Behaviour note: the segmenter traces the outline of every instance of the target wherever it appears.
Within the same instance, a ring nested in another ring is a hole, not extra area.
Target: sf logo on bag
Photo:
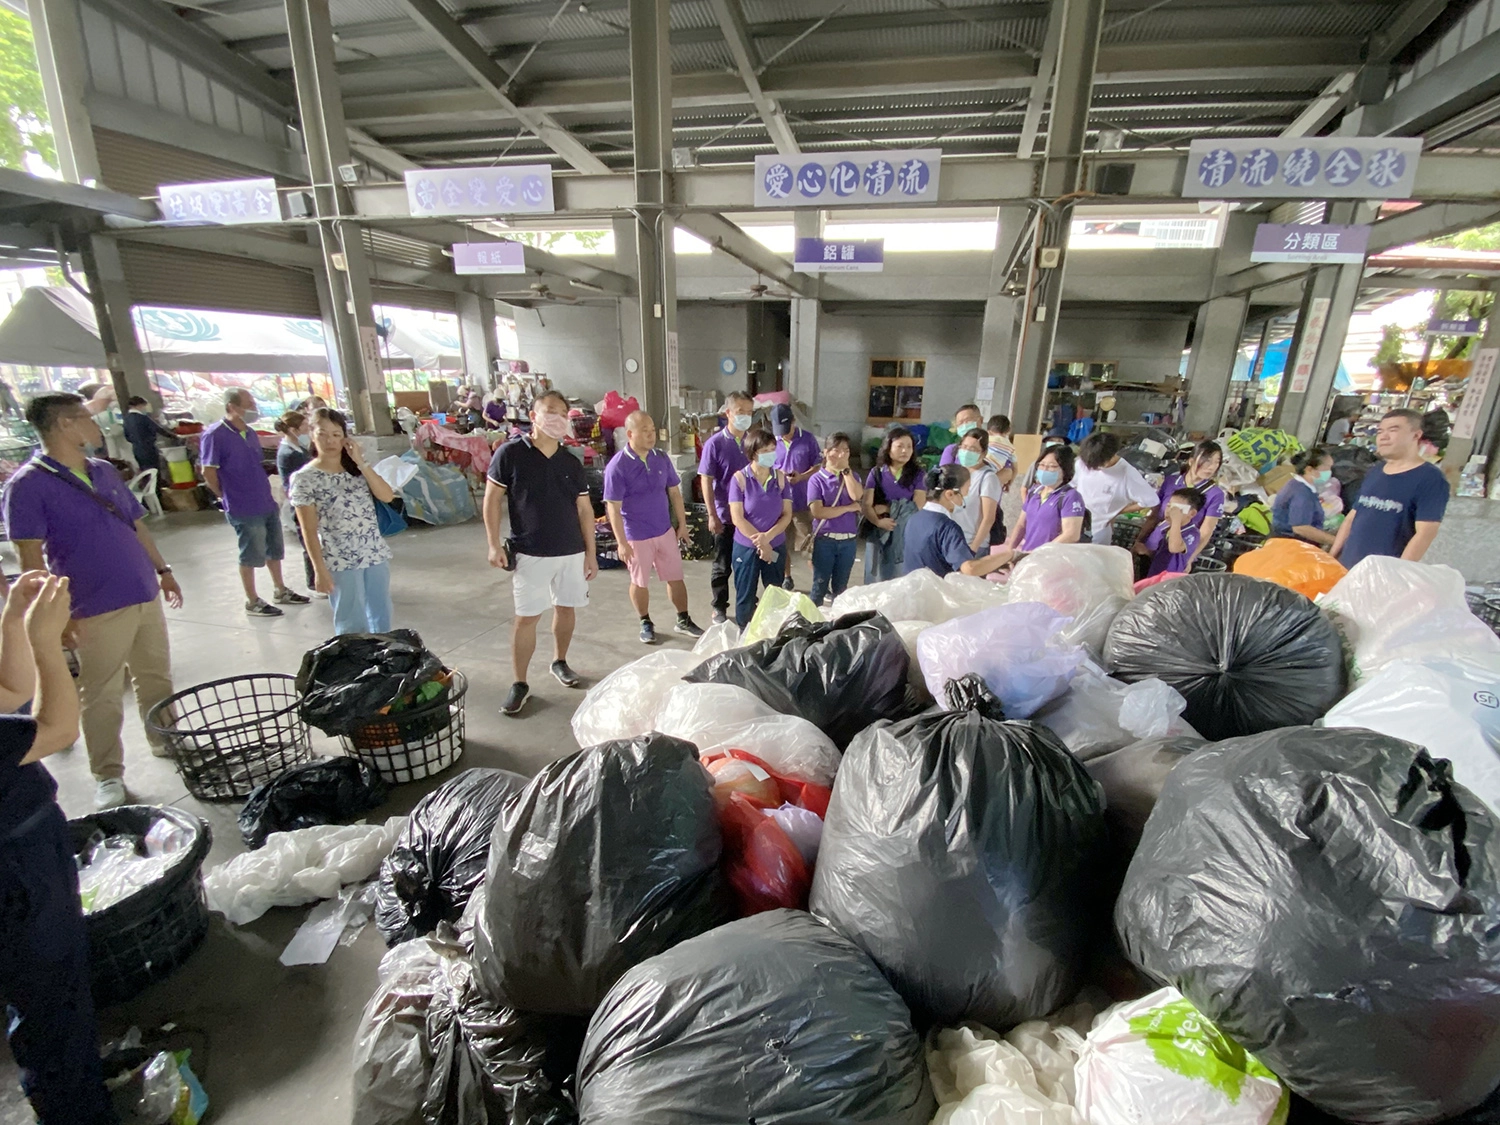
[[[1473,698],[1476,703],[1484,707],[1492,709],[1500,708],[1500,698],[1493,693],[1488,691],[1480,691],[1473,694]]]

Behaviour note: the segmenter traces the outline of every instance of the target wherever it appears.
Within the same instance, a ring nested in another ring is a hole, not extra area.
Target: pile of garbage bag
[[[376,900],[375,922],[389,946],[434,931],[441,922],[456,923],[485,876],[494,826],[505,802],[520,793],[529,782],[524,776],[505,770],[476,768],[464,771],[424,797],[412,810],[381,868]]]
[[[1103,797],[1098,786],[1053,734],[1034,724],[1003,721],[982,682],[971,676],[948,694],[952,710],[928,712],[904,722],[871,726],[848,748],[827,815],[811,897],[811,909],[871,955],[921,1021],[947,1025],[970,1019],[1001,1028],[1046,1015],[1076,992],[1100,905],[1094,887],[1105,837]]]
[[[259,849],[271,833],[350,821],[383,804],[389,788],[375,769],[364,761],[349,757],[331,757],[293,767],[254,789],[238,816],[238,822],[246,848]]]
[[[905,1004],[859,948],[806,913],[779,909],[725,925],[638,964],[617,981],[591,1019],[578,1066],[579,1112],[584,1125],[657,1125],[714,1120],[776,1125],[834,1121],[851,1125],[928,1125],[935,1107],[917,1035]]]
[[[439,658],[424,646],[419,634],[406,628],[386,634],[342,634],[305,653],[295,683],[301,698],[299,709],[304,721],[330,735],[346,735],[414,697],[447,671]]]
[[[1333,589],[1348,571],[1326,552],[1310,543],[1290,538],[1280,537],[1268,540],[1265,545],[1241,555],[1233,563],[1233,572],[1274,582],[1314,600]]]
[[[925,630],[917,638],[917,649],[927,688],[934,699],[943,699],[946,685],[971,673],[979,675],[1001,703],[1008,718],[1026,719],[1063,693],[1088,657],[1083,647],[1065,640],[1068,619],[1041,602],[1021,602],[996,606]]]
[[[487,995],[525,1011],[588,1016],[618,977],[635,964],[730,918],[718,871],[722,840],[710,779],[691,744],[656,733],[596,746],[553,762],[504,805],[492,839],[483,906],[475,921],[475,957]]]
[[[1491,810],[1451,778],[1449,767],[1415,745],[1363,730],[1293,728],[1201,747],[1170,771],[1116,904],[1116,925],[1127,956],[1153,978],[1175,986],[1209,1019],[1301,1096],[1332,1116],[1370,1125],[1414,1125],[1451,1118],[1480,1104],[1500,1083],[1500,839]]]
[[[941,578],[927,568],[920,568],[901,577],[883,582],[850,587],[835,600],[832,611],[834,618],[862,612],[878,612],[890,621],[923,620],[936,624],[1001,604],[1009,599],[1005,588],[976,577],[953,573]]]
[[[1084,762],[1143,740],[1195,736],[1191,726],[1181,718],[1187,702],[1177,690],[1154,676],[1127,684],[1108,676],[1093,661],[1084,661],[1066,693],[1036,714],[1033,718],[1056,734],[1074,755]]]
[[[574,736],[580,747],[589,747],[616,740],[636,738],[656,729],[657,714],[667,693],[682,681],[682,677],[702,662],[695,653],[664,648],[627,663],[603,678],[589,690],[575,711],[571,721]]]
[[[1338,632],[1313,603],[1285,587],[1236,574],[1192,574],[1151,588],[1120,612],[1111,629],[1105,651],[1107,671],[1127,684],[1156,676],[1177,690],[1186,700],[1185,718],[1194,730],[1213,740],[1253,734],[1280,727],[1302,725],[1321,717],[1344,692],[1343,656]]]
[[[746,689],[728,684],[677,683],[666,695],[653,725],[656,731],[694,744],[704,758],[721,751],[736,749],[749,752],[779,774],[831,787],[842,757],[837,747],[821,730],[800,716],[783,714]]]
[[[1064,644],[1085,646],[1096,659],[1101,655],[1114,616],[1133,598],[1134,567],[1130,553],[1121,547],[1091,544],[1050,544],[1024,557],[1013,569],[1006,589],[1011,603],[1041,602],[1070,620],[1060,636]]]

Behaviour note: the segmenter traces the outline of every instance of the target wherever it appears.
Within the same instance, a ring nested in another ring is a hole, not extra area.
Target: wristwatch
[[[156,573],[160,576],[171,574],[173,571],[172,565],[168,564],[157,569]]]

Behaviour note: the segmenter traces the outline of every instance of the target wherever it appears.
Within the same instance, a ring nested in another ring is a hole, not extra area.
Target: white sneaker
[[[128,800],[127,792],[122,779],[116,778],[99,779],[96,786],[95,805],[97,810],[105,810],[124,805]]]

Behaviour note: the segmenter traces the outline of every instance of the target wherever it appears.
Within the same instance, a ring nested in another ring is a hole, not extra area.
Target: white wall
[[[572,305],[556,304],[542,306],[540,310],[517,308],[514,313],[520,354],[534,372],[548,375],[556,387],[565,393],[589,402],[598,402],[609,389],[623,390],[623,374],[617,306],[611,302],[607,304]]]
[[[744,303],[679,303],[678,315],[680,382],[683,387],[713,392],[720,404],[726,392],[746,387],[747,343],[747,317]],[[736,373],[727,377],[721,373],[720,364],[726,356],[735,359]]]

